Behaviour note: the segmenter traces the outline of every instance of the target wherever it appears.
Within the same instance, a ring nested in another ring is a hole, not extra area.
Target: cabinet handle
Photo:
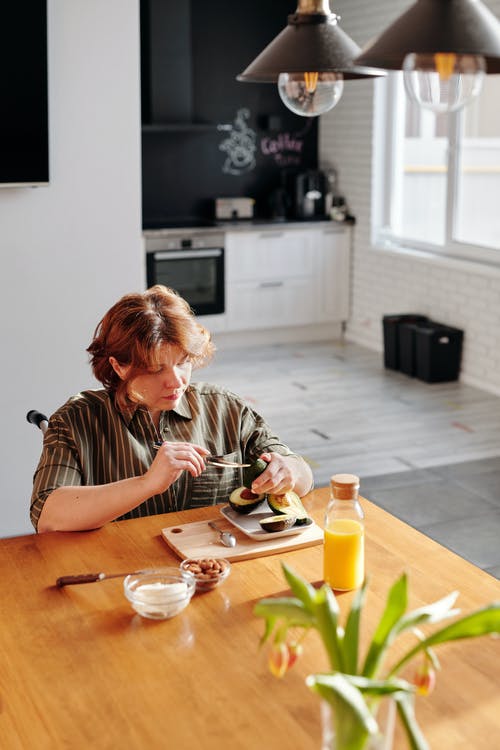
[[[221,256],[224,251],[221,249],[191,249],[193,250],[170,251],[160,251],[153,253],[154,260],[157,261],[180,260],[203,258],[217,258]]]
[[[261,233],[260,236],[261,239],[272,239],[276,238],[277,239],[283,237],[284,232],[269,232],[267,233]]]
[[[284,281],[276,281],[272,282],[261,282],[260,285],[261,288],[267,288],[280,287],[284,285]]]

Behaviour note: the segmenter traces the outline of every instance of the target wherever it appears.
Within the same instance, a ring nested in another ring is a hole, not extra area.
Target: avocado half
[[[291,490],[283,494],[268,494],[267,499],[268,505],[274,514],[295,517],[295,525],[310,525],[312,521],[302,503],[299,497],[295,492]]]
[[[236,489],[231,493],[228,501],[230,506],[236,513],[247,514],[253,510],[266,498],[266,494],[258,494],[254,493],[249,489],[244,486]]]
[[[280,532],[291,528],[296,522],[295,516],[283,515],[272,515],[259,521],[260,525],[265,532]]]

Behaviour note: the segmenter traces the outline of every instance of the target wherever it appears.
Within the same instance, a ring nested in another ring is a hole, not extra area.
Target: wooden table
[[[162,527],[217,516],[216,508],[203,508],[195,511],[114,523],[92,532],[33,535],[0,540],[2,622],[0,632],[0,747],[6,750],[115,749],[131,750],[256,749],[320,750],[319,700],[303,683],[307,673],[328,669],[323,650],[314,633],[307,637],[305,654],[282,681],[272,677],[267,670],[265,653],[257,648],[263,624],[251,614],[255,601],[264,596],[284,594],[286,588],[280,566],[281,558],[312,582],[321,581],[322,545],[278,555],[233,563],[231,575],[222,586],[206,594],[197,594],[183,613],[168,621],[148,621],[135,614],[124,597],[121,578],[59,589],[53,585],[59,575],[98,571],[117,572],[179,562],[159,534]],[[365,500],[367,522],[367,570],[371,580],[364,625],[372,627],[380,613],[389,586],[405,568],[410,574],[411,607],[435,600],[453,590],[460,589],[459,605],[466,611],[500,598],[500,582]],[[442,646],[439,652],[443,669],[433,696],[418,699],[417,715],[433,750],[491,750],[500,746],[500,640],[486,638]],[[323,489],[312,492],[304,502],[312,515],[321,523],[329,491]],[[343,610],[353,594],[339,596]],[[407,747],[399,737],[395,748]]]

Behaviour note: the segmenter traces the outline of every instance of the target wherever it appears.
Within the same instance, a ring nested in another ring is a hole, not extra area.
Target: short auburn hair
[[[143,293],[132,293],[124,296],[110,308],[96,327],[93,339],[87,350],[94,375],[115,397],[119,407],[123,408],[133,404],[127,395],[127,385],[132,378],[159,364],[160,350],[163,345],[170,344],[180,348],[194,367],[201,367],[209,361],[215,349],[210,334],[196,319],[188,303],[174,290],[162,285],[155,285]],[[113,356],[121,365],[132,365],[126,381],[122,381],[108,360]]]

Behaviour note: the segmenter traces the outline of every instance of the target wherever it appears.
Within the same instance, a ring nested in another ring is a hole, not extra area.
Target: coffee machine
[[[326,174],[320,170],[307,170],[307,171],[296,174],[294,182],[294,210],[295,218],[302,220],[318,220],[327,218],[327,194],[329,189]]]

